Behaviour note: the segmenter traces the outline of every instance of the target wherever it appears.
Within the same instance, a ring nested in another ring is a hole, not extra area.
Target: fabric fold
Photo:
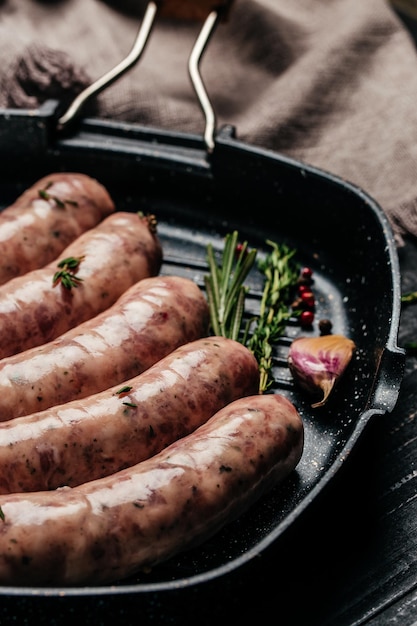
[[[218,25],[210,40],[201,64],[201,72],[216,114],[218,126],[233,124],[240,141],[272,150],[330,172],[360,187],[378,202],[390,220],[399,245],[403,245],[405,236],[417,236],[417,57],[415,43],[388,0],[235,0],[229,18]],[[35,108],[50,97],[68,103],[79,91],[113,67],[130,52],[146,6],[146,1],[84,0],[48,1],[4,0],[0,8],[0,52],[3,61],[0,70],[0,107]],[[204,120],[187,72],[188,59],[201,27],[200,23],[157,17],[150,39],[139,63],[91,102],[93,113],[101,118],[131,122],[180,132],[203,133]]]

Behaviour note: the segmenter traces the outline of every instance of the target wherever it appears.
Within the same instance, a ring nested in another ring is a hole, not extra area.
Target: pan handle
[[[405,366],[405,351],[401,348],[396,347],[392,348],[387,347],[382,353],[378,371],[378,382],[373,391],[371,401],[372,408],[383,413],[392,411],[396,404],[399,394],[399,383],[403,378]]]
[[[63,131],[77,116],[86,102],[109,86],[139,61],[144,51],[154,25],[156,16],[159,10],[162,17],[189,20],[200,20],[204,18],[203,24],[189,57],[188,70],[190,78],[205,118],[205,124],[204,139],[207,151],[211,154],[215,144],[214,139],[216,128],[216,116],[203,82],[200,71],[200,63],[205,50],[218,22],[227,16],[233,0],[202,0],[196,4],[195,0],[151,0],[147,5],[145,13],[134,44],[129,54],[112,69],[85,89],[77,96],[57,122],[57,132]]]
[[[133,46],[129,54],[117,65],[81,92],[74,100],[63,115],[58,119],[57,130],[64,130],[73,120],[79,113],[86,102],[109,86],[134,65],[136,64],[141,57],[149,38],[154,22],[157,11],[157,4],[152,1],[148,3],[142,23]]]

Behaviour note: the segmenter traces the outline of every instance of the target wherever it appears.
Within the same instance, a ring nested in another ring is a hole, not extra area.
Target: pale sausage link
[[[0,524],[0,583],[10,585],[69,585],[109,583],[122,579],[145,568],[149,568],[210,537],[224,525],[244,511],[269,489],[287,477],[296,467],[302,455],[303,443],[303,423],[294,406],[281,395],[259,395],[231,403],[192,434],[178,441],[147,461],[103,479],[84,484],[74,489],[66,488],[55,491],[0,496],[0,505],[5,519]]]
[[[181,346],[156,363],[143,373],[111,388],[83,399],[73,401],[27,416],[0,423],[0,493],[58,488],[65,485],[74,486],[83,482],[104,476],[134,464],[158,452],[164,447],[198,427],[222,407],[240,397],[255,393],[259,385],[259,368],[254,355],[240,343],[220,337],[207,337]]]
[[[51,342],[0,360],[0,422],[25,415],[96,393],[139,374],[181,345],[207,335],[209,324],[209,311],[207,301],[201,289],[190,279],[174,276],[157,276],[138,281],[123,294],[112,307],[70,330]]]
[[[28,189],[12,204],[0,212],[0,247],[1,253],[0,276],[0,285],[15,277],[41,267],[54,260],[67,246],[84,232],[94,227],[103,219],[115,211],[114,203],[106,189],[96,180],[83,173],[53,173],[41,179]]]
[[[65,249],[58,259],[42,268],[13,279],[0,287],[0,358],[12,355],[35,346],[46,343],[111,306],[125,290],[137,281],[159,273],[162,260],[161,244],[149,224],[148,219],[135,213],[116,212],[105,219],[96,227],[84,233]],[[53,285],[53,278],[60,262],[68,258],[82,259],[75,273],[80,280],[77,286],[67,289],[61,284]]]

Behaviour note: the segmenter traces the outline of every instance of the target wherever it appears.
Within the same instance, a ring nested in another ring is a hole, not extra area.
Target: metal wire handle
[[[188,68],[190,77],[198,99],[206,120],[204,138],[208,152],[212,152],[215,144],[214,138],[216,127],[216,119],[214,111],[203,82],[199,68],[200,62],[211,35],[219,19],[219,13],[213,10],[206,19],[192,50],[189,60]]]
[[[139,61],[149,39],[158,9],[157,3],[150,1],[147,6],[142,22],[132,49],[128,55],[112,69],[85,89],[76,97],[67,110],[58,120],[58,129],[63,130],[78,114],[87,101],[105,89]],[[202,27],[190,54],[188,68],[189,75],[205,118],[204,140],[208,152],[212,152],[215,145],[216,117],[201,76],[200,69],[200,63],[209,40],[220,18],[219,11],[213,10],[207,17]]]

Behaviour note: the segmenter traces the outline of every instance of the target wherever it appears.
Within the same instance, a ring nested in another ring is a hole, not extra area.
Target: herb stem
[[[243,325],[246,297],[248,290],[244,283],[255,262],[257,249],[248,250],[248,242],[238,243],[238,232],[234,231],[225,237],[222,257],[217,264],[212,244],[207,245],[207,257],[210,273],[205,278],[205,283],[211,323],[211,329],[214,335],[223,336],[239,341],[252,351],[259,365],[260,375],[259,394],[266,391],[272,386],[273,345],[284,332],[287,321],[294,312],[292,308],[292,290],[299,281],[299,268],[293,259],[296,251],[284,245],[280,246],[271,240],[265,241],[273,250],[258,262],[258,268],[264,278],[259,315],[253,316]]]
[[[258,266],[260,270],[264,275],[264,285],[260,307],[260,312],[256,321],[256,325],[248,344],[258,361],[260,369],[260,393],[267,391],[272,384],[272,370],[273,362],[272,347],[283,333],[288,320],[293,313],[291,306],[291,291],[298,281],[299,269],[293,258],[297,251],[285,245],[280,245],[268,239],[266,243],[271,246],[272,250],[263,260],[259,261]]]
[[[254,263],[257,251],[254,249],[248,252],[246,241],[241,245],[237,253],[238,232],[234,231],[233,233],[226,235],[221,261],[217,264],[212,244],[207,245],[207,257],[210,273],[205,279],[205,284],[210,313],[211,325],[213,334],[238,340],[241,332],[245,301],[247,291],[244,282]]]
[[[47,182],[46,188],[38,190],[39,197],[43,199],[48,201],[50,200],[54,201],[58,208],[65,208],[65,205],[68,204],[75,206],[79,206],[77,202],[69,199],[62,200],[56,196],[51,195],[47,190],[53,185],[53,181]]]
[[[417,301],[417,291],[413,291],[405,294],[401,296],[401,302],[404,304],[409,304],[416,303]]]

